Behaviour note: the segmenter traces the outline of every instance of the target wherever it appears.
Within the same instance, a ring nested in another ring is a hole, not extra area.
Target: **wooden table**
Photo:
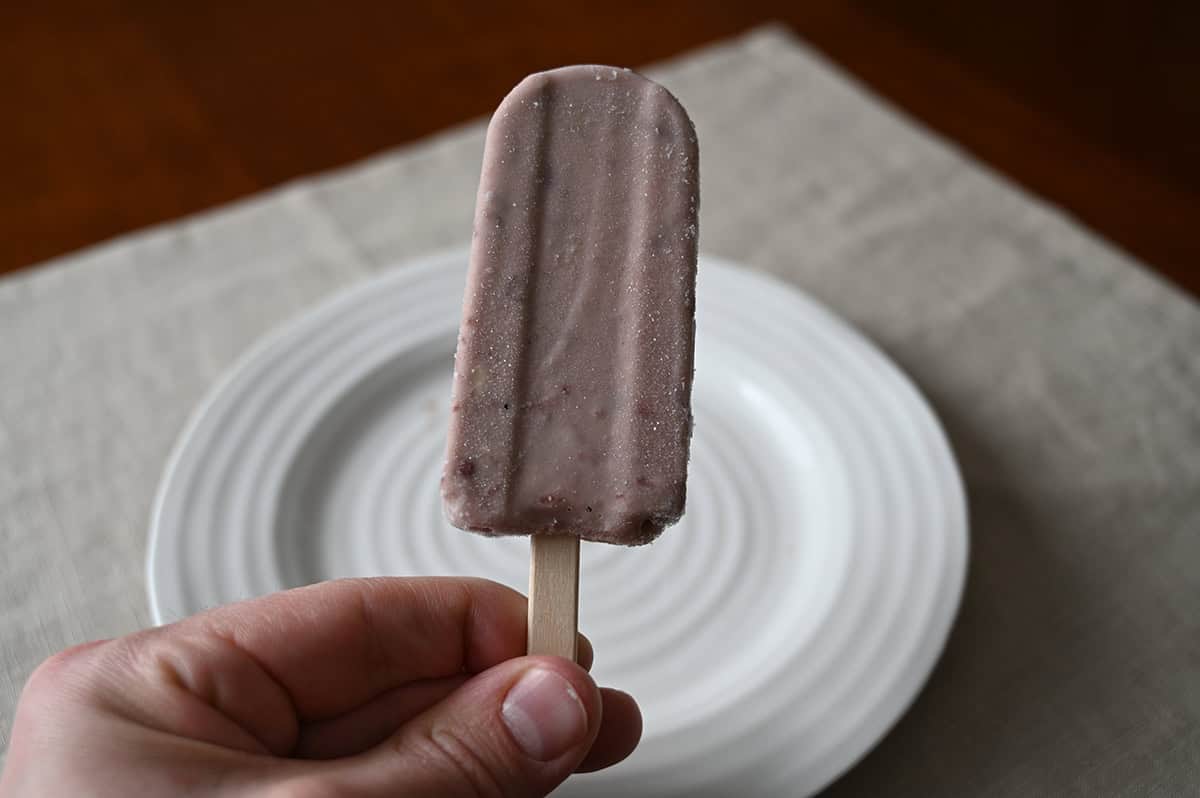
[[[518,3],[431,3],[427,8],[384,0],[329,2],[158,2],[154,0],[9,3],[0,12],[0,93],[6,107],[0,129],[0,273],[137,228],[229,201],[299,175],[334,167],[488,112],[521,75],[547,66],[594,61],[637,66],[777,18],[901,108],[1139,257],[1196,295],[1200,292],[1200,64],[1195,42],[1200,4],[1188,2],[882,0],[779,2],[764,0],[681,0],[584,4],[530,0]]]

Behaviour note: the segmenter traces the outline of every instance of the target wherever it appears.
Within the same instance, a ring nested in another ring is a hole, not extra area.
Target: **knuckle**
[[[45,689],[53,689],[67,678],[68,673],[75,669],[81,662],[88,658],[88,653],[97,647],[100,643],[83,643],[56,653],[46,659],[36,667],[26,684],[26,690],[36,692]]]
[[[88,681],[86,662],[91,659],[85,651],[92,646],[85,644],[70,648],[52,655],[39,664],[28,677],[21,691],[20,707],[27,714],[39,715],[69,704],[77,698],[83,685]]]
[[[113,684],[131,668],[131,657],[136,648],[130,637],[102,640],[77,645],[54,654],[42,662],[29,677],[23,689],[23,697],[37,703],[59,704],[64,701],[74,701],[89,695],[111,692]]]

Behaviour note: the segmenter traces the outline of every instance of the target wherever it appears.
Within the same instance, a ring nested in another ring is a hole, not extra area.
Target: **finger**
[[[626,693],[608,688],[601,688],[603,722],[597,737],[583,761],[575,770],[581,773],[590,772],[606,768],[622,761],[632,753],[640,740],[642,732],[642,719],[640,711],[634,699]]]
[[[295,715],[286,694],[252,658],[217,637],[177,637],[161,627],[101,643],[78,646],[52,657],[37,670],[26,689],[35,698],[46,692],[71,699],[79,708],[88,706],[170,734],[251,753],[284,753],[291,748],[295,732]]]
[[[590,672],[594,661],[594,649],[589,639],[581,633],[578,635],[577,654],[577,663],[585,670]]]
[[[490,581],[465,579],[378,579],[331,582],[219,608],[168,626],[158,628],[64,655],[65,662],[95,661],[91,666],[70,668],[71,678],[87,689],[95,703],[140,724],[174,734],[255,753],[288,753],[296,742],[300,721],[338,716],[403,683],[477,671],[524,652],[526,599],[516,592]]]
[[[421,713],[447,696],[467,680],[467,676],[461,675],[441,679],[412,683],[391,690],[344,714],[334,718],[306,723],[301,727],[298,740],[292,755],[299,758],[316,759],[331,759],[360,753],[384,740],[411,718]],[[589,640],[580,634],[578,653],[580,667],[589,670],[593,660],[593,650]]]
[[[293,757],[309,759],[332,759],[361,753],[385,740],[406,722],[441,701],[465,683],[469,677],[464,675],[407,684],[391,690],[361,706],[335,718],[308,723],[301,728],[297,743],[292,753]]]
[[[524,653],[526,601],[519,593],[496,583],[477,579],[435,578],[406,579],[382,578],[343,580],[319,584],[220,608],[167,627],[176,635],[225,639],[256,661],[286,691],[301,721],[332,718],[358,707],[373,698],[406,683],[480,671]]]
[[[351,794],[469,796],[485,795],[544,796],[580,765],[601,730],[603,706],[599,690],[584,670],[570,661],[552,657],[524,657],[501,664],[471,679],[449,697],[409,722],[381,745],[363,755],[333,763],[341,787]]]
[[[489,581],[462,579],[377,579],[331,582],[220,608],[181,622],[117,640],[101,649],[72,653],[71,660],[103,656],[106,666],[80,669],[109,709],[150,728],[251,752],[291,753],[300,740],[301,726],[352,714],[335,725],[344,740],[371,744],[399,726],[407,716],[393,717],[389,726],[383,720],[389,702],[355,717],[352,713],[405,683],[473,672],[524,653],[526,600],[514,591]],[[330,734],[306,737],[307,756],[331,755]],[[581,636],[580,657],[588,665],[592,659],[591,644]],[[343,741],[336,753],[355,750]]]

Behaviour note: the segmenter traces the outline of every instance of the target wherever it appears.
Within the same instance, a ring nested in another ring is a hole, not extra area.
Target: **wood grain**
[[[531,556],[528,619],[527,653],[533,655],[553,655],[577,661],[579,569],[579,539],[569,535],[532,535],[531,540]]]
[[[1189,290],[1200,293],[1200,159],[1200,60],[1194,52],[1200,5],[1192,2],[876,0],[776,0],[571,3],[531,0],[513,3],[449,2],[425,6],[376,0],[164,3],[147,0],[51,1],[0,6],[0,91],[6,110],[0,138],[0,273],[134,229],[222,203],[311,172],[336,167],[489,112],[507,89],[529,71],[576,61],[645,64],[774,19],[784,23],[891,102],[1119,244]]]

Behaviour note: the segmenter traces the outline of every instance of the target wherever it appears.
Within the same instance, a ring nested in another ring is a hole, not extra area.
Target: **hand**
[[[601,769],[626,758],[640,738],[641,720],[635,702],[622,692],[598,689],[587,672],[592,649],[581,637],[580,666],[559,657],[524,657],[526,601],[520,594],[486,580],[446,579],[346,580],[315,585],[213,610],[171,625],[72,648],[49,659],[31,676],[18,705],[0,796],[268,795],[273,796],[543,796],[573,772]]]

